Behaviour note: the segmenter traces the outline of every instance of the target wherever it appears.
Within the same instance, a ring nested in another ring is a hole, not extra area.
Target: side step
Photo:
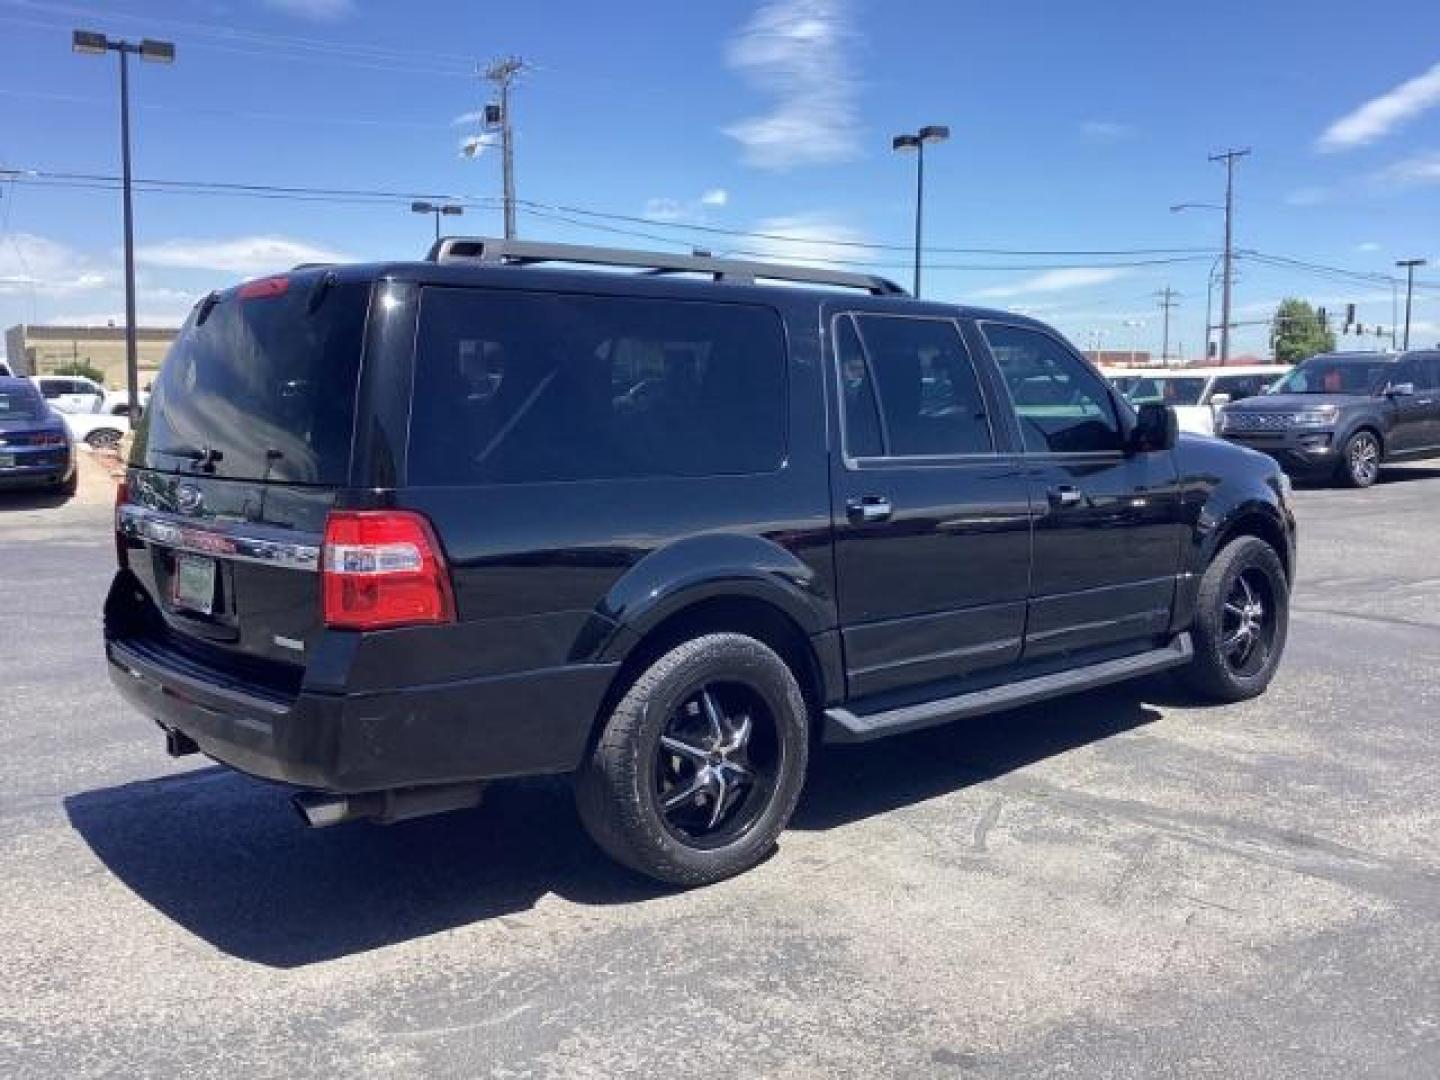
[[[874,713],[858,714],[843,706],[826,709],[825,741],[837,743],[863,742],[956,720],[1017,707],[1053,697],[1107,685],[1186,664],[1194,657],[1190,634],[1184,633],[1162,648],[1069,670],[1035,677],[972,692]]]

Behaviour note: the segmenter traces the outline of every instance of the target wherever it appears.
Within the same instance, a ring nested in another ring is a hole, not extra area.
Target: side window
[[[947,320],[856,315],[871,393],[878,402],[885,455],[892,457],[941,456],[993,453],[994,445],[978,378],[955,323]]]
[[[1267,377],[1262,375],[1248,375],[1244,376],[1224,376],[1217,379],[1210,394],[1228,394],[1231,401],[1238,401],[1259,394],[1267,383]]]
[[[773,310],[752,305],[430,287],[422,296],[416,355],[409,460],[412,484],[496,484],[657,476],[699,476],[772,472],[784,458],[786,403],[786,355],[781,321]]]
[[[54,400],[66,392],[63,388],[60,380],[50,379],[40,382],[40,389],[43,396],[48,400]]]
[[[840,376],[845,433],[845,451],[850,458],[870,458],[884,456],[884,446],[874,388],[866,360],[852,317],[840,316],[835,320],[836,336],[836,352]]]
[[[1432,354],[1418,358],[1417,362],[1416,383],[1417,390],[1435,391],[1440,389],[1440,354]]]
[[[1112,400],[1102,380],[1076,356],[1047,334],[1027,328],[986,322],[981,326],[1008,388],[1022,428],[1027,451],[1061,453],[1117,452],[1122,449],[1122,436]]]

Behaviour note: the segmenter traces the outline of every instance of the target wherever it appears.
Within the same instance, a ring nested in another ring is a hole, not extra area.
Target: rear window
[[[320,274],[294,276],[281,294],[241,298],[237,290],[223,296],[202,321],[193,315],[168,353],[136,437],[131,463],[147,468],[184,473],[200,467],[216,477],[332,485],[346,482],[354,423],[354,407],[369,292],[368,284],[324,284]]]
[[[748,305],[429,287],[422,295],[410,437],[409,482],[420,485],[497,484],[654,476],[697,476],[769,472],[779,467],[784,455],[786,379],[783,331],[775,311]]]
[[[30,386],[22,385],[0,387],[0,420],[9,419],[37,420],[46,416],[47,409],[40,394]]]
[[[1207,382],[1207,377],[1165,377],[1161,378],[1140,378],[1124,393],[1133,404],[1140,404],[1157,402],[1173,406],[1193,406],[1199,404]]]

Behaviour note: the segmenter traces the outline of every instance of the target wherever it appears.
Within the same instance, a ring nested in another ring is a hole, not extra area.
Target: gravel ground
[[[1288,657],[1269,695],[1239,707],[1199,708],[1162,680],[1090,694],[873,745],[819,752],[795,825],[768,864],[734,881],[688,894],[656,888],[615,869],[582,838],[566,788],[556,781],[496,785],[482,809],[394,826],[304,831],[279,790],[191,759],[168,760],[154,726],[121,706],[101,669],[98,612],[113,560],[105,479],[91,475],[72,504],[0,496],[0,926],[0,1076],[621,1076],[713,1072],[752,1077],[1415,1077],[1440,1075],[1440,554],[1440,468],[1406,467],[1369,492],[1301,490],[1302,554]]]

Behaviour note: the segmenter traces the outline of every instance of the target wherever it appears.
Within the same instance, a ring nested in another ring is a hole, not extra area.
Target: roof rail
[[[906,295],[905,290],[888,279],[874,275],[772,263],[725,259],[703,254],[663,253],[579,245],[480,237],[447,237],[437,240],[427,255],[427,261],[440,263],[472,261],[504,265],[528,265],[551,262],[601,266],[634,267],[658,274],[679,273],[701,273],[713,275],[714,280],[740,284],[754,284],[759,281],[784,281],[861,289],[876,295]]]

